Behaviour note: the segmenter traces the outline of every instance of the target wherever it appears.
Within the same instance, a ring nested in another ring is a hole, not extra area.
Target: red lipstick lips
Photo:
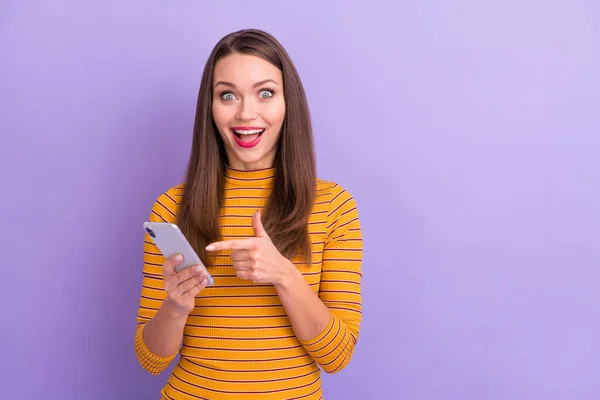
[[[260,127],[244,126],[239,126],[235,127],[232,127],[233,135],[238,145],[243,148],[252,148],[256,146],[260,141],[263,133],[265,129]]]

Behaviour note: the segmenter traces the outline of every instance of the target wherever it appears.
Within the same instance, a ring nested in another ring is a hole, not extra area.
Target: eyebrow
[[[277,85],[277,84],[278,83],[271,79],[266,79],[255,83],[252,87],[255,88],[259,86],[263,85],[269,82],[271,82]],[[233,83],[225,81],[218,81],[214,86],[222,85],[234,88],[236,87]]]

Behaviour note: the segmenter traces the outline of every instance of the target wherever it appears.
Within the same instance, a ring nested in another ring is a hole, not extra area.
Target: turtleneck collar
[[[237,186],[261,186],[270,185],[274,179],[275,175],[275,167],[253,170],[238,170],[225,165],[225,182]]]

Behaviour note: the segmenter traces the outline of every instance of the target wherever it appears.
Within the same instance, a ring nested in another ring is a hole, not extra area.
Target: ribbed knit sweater
[[[155,315],[166,295],[163,287],[161,267],[165,260],[147,233],[144,242],[143,278],[134,347],[139,363],[152,374],[160,374],[180,355],[179,359],[162,391],[162,399],[322,399],[320,369],[332,374],[340,371],[350,360],[358,338],[361,319],[361,289],[362,235],[355,201],[349,193],[336,183],[318,179],[316,200],[308,223],[312,249],[312,264],[309,268],[300,258],[291,260],[331,312],[331,318],[327,327],[314,338],[304,341],[297,338],[273,285],[255,283],[237,278],[228,250],[212,254],[204,261],[216,284],[205,289],[197,296],[195,307],[187,319],[182,346],[179,352],[168,357],[160,357],[152,353],[144,343],[142,332],[147,322]],[[257,209],[263,210],[274,180],[275,169],[242,171],[226,168],[224,204],[220,214],[221,240],[253,237],[252,214]],[[184,186],[177,185],[162,193],[155,202],[150,214],[150,221],[175,222]]]

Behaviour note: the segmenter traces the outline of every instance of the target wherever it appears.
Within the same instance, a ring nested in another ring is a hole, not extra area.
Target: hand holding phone
[[[166,259],[162,267],[164,288],[168,295],[167,299],[171,301],[178,311],[188,314],[192,311],[195,305],[195,296],[206,287],[214,284],[214,280],[179,228],[175,224],[159,222],[145,222],[143,226]]]
[[[208,279],[206,273],[203,269],[198,266],[190,268],[183,269],[178,273],[175,268],[181,263],[181,259],[176,258],[179,256],[173,256],[165,261],[162,268],[163,274],[163,285],[168,297],[164,300],[170,302],[171,309],[177,312],[178,315],[183,315],[187,316],[195,307],[195,298],[208,284]]]

